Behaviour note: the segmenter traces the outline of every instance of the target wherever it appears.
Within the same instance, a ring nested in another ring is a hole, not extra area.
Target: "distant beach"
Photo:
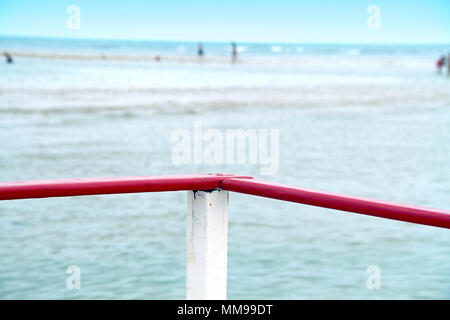
[[[104,40],[69,40],[14,38],[0,38],[0,49],[9,51],[18,62],[11,68],[2,67],[4,76],[0,81],[0,112],[19,110],[40,111],[73,108],[85,109],[98,108],[151,108],[168,112],[188,110],[195,108],[205,109],[230,108],[241,105],[250,106],[297,107],[341,105],[408,105],[418,103],[432,105],[449,105],[448,84],[444,76],[437,78],[435,72],[435,59],[449,48],[444,45],[426,46],[387,45],[381,46],[365,45],[257,44],[238,44],[239,57],[235,66],[230,63],[230,47],[228,43],[204,43],[205,56],[199,59],[196,54],[196,43]]]

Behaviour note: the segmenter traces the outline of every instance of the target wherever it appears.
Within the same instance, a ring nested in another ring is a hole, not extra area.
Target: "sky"
[[[228,41],[284,43],[288,42],[301,43],[361,43],[365,44],[396,43],[450,43],[450,0],[370,0],[306,0],[228,0],[224,1],[212,0],[129,0],[125,1],[107,0],[43,0],[37,1],[27,0],[0,0],[0,35],[70,38],[124,39],[172,40],[191,41]],[[68,28],[67,20],[74,21],[73,12],[67,12],[67,8],[75,4],[80,10],[79,28]],[[367,8],[374,4],[379,11],[379,20],[373,11],[367,13]],[[369,18],[371,23],[369,28],[367,24]]]

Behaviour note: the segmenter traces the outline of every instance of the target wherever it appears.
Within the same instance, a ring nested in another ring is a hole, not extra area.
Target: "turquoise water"
[[[181,54],[177,48],[190,45],[195,54],[196,44],[51,40],[1,39],[0,48],[17,53],[14,65],[0,64],[0,181],[14,180],[219,172],[250,175],[267,180],[340,193],[446,209],[450,209],[450,78],[435,73],[433,61],[449,47],[374,47],[372,54],[357,46],[329,46],[327,54],[321,51],[324,46],[304,45],[267,45],[249,45],[237,64],[227,62],[228,44],[217,44],[217,49],[204,45],[207,53],[217,50],[217,60],[198,62],[195,58],[164,61],[164,56],[189,57],[188,49]],[[230,199],[229,262],[228,296],[232,299],[419,299],[450,299],[450,233],[446,230],[231,193]],[[0,297],[4,299],[18,298],[97,299],[183,299],[185,294],[185,254],[186,192],[24,200],[0,202]],[[280,129],[280,170],[274,175],[261,177],[259,165],[173,165],[171,133],[179,129],[192,130],[194,122],[200,120],[205,128]],[[66,270],[71,264],[81,267],[81,289],[68,290]],[[368,290],[366,268],[375,264],[381,269],[381,289]],[[136,56],[157,54],[163,57],[161,62],[136,60]],[[97,60],[97,55],[124,55],[125,59]],[[285,48],[307,48],[287,55]],[[44,51],[47,57],[32,57]]]

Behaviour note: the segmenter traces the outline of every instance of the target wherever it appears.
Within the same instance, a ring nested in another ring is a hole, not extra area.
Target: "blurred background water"
[[[197,44],[181,42],[62,40],[2,37],[0,49],[13,53],[14,65],[0,64],[0,181],[15,180],[220,172],[250,175],[273,181],[329,191],[445,209],[450,209],[450,78],[435,73],[435,59],[449,51],[449,46],[383,46],[288,44],[239,44],[239,62],[231,65],[229,43],[204,43],[206,57],[200,61],[195,57]],[[386,220],[237,194],[231,195],[229,242],[229,299],[360,299],[450,299],[450,235],[447,230]],[[185,246],[186,192],[169,193],[113,195],[0,202],[0,298],[88,298],[183,299],[185,292]],[[204,129],[280,129],[280,168],[275,176],[261,176],[258,165],[174,165],[171,160],[172,134],[176,129],[193,129],[194,121],[202,120]],[[70,264],[81,267],[81,290],[68,290],[66,269]],[[366,268],[375,264],[381,268],[381,290],[368,290]],[[153,61],[154,55],[159,55],[162,61]]]

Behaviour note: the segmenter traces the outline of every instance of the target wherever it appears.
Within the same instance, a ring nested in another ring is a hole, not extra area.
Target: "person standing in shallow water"
[[[232,61],[233,63],[237,61],[237,47],[236,43],[232,42],[231,44],[232,48]]]
[[[438,74],[440,74],[442,70],[442,68],[444,65],[446,59],[445,56],[443,56],[439,58],[436,63],[437,70]]]
[[[199,58],[200,56],[200,58],[204,56],[204,49],[202,43],[199,43],[198,46],[198,50],[197,52]]]
[[[9,64],[13,63],[13,60],[11,56],[8,52],[4,52],[4,55],[6,59],[6,62]]]

